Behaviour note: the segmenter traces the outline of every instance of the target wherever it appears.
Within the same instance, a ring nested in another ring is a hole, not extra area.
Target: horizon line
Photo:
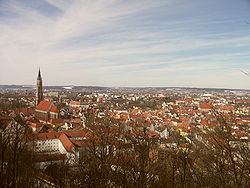
[[[43,85],[43,87],[92,87],[109,88],[142,88],[140,89],[145,88],[177,88],[194,89],[214,89],[218,90],[222,89],[227,90],[243,90],[250,91],[250,89],[238,88],[232,88],[214,87],[205,87],[187,86],[110,86],[86,85]],[[31,86],[35,87],[37,85],[33,84],[0,84],[0,86]]]

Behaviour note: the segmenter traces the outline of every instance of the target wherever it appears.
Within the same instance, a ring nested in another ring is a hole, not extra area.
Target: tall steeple
[[[39,69],[38,76],[37,80],[42,80],[41,76],[40,67]]]
[[[42,83],[42,79],[41,75],[40,68],[39,68],[37,80],[36,87],[36,106],[43,100],[43,96]]]

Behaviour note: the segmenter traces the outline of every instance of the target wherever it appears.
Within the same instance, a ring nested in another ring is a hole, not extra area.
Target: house
[[[80,107],[81,106],[81,102],[79,101],[71,101],[69,104],[70,107],[75,108]]]
[[[202,111],[207,111],[205,112],[210,111],[214,108],[213,104],[207,103],[200,103],[199,105],[199,109]]]
[[[84,103],[81,101],[70,101],[69,106],[72,108],[79,108],[80,107],[85,108],[85,109],[90,107],[91,106],[87,103],[86,102]]]
[[[37,132],[41,130],[43,128],[43,124],[38,122],[27,122],[27,125],[31,128],[33,132]]]

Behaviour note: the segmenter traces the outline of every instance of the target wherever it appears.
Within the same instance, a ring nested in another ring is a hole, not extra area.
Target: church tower
[[[43,96],[42,83],[42,79],[40,69],[39,67],[38,78],[37,76],[36,91],[36,106],[43,100]]]

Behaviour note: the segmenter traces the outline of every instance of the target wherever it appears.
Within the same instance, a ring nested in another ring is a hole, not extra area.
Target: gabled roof
[[[49,101],[42,101],[37,105],[36,110],[47,111],[49,111],[53,104],[53,102]]]
[[[69,139],[63,132],[60,137],[59,138],[59,139],[63,145],[65,149],[69,152],[73,152],[74,146],[73,144]]]
[[[53,102],[49,101],[42,101],[37,105],[36,110],[37,110],[49,112],[53,112],[58,113],[59,111],[55,105],[54,106]]]
[[[59,111],[57,107],[56,106],[52,106],[50,110],[50,112],[58,113]]]

